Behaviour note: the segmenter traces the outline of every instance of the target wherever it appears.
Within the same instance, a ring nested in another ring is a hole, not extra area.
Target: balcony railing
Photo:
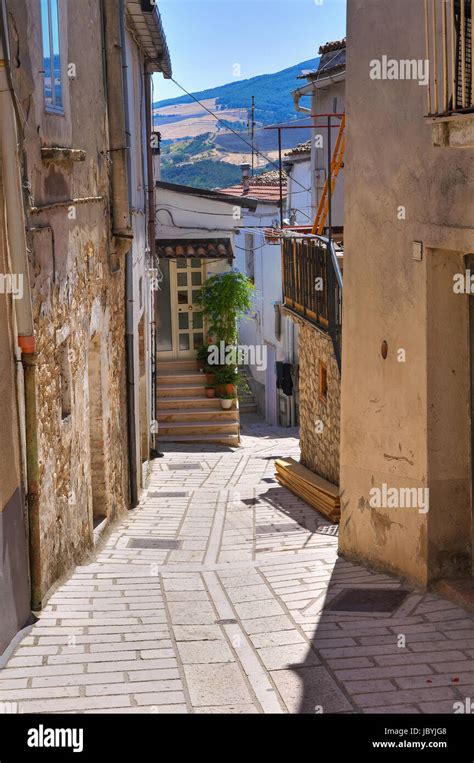
[[[473,0],[425,0],[425,20],[426,54],[430,68],[430,78],[428,90],[428,116],[446,116],[474,111],[473,64],[472,12]]]
[[[317,326],[331,336],[339,368],[341,367],[342,313],[342,278],[334,243],[323,237],[299,237],[295,236],[282,240],[282,261],[283,297],[285,306],[294,313]]]

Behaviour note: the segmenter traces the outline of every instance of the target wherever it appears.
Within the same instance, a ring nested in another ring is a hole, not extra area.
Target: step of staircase
[[[176,398],[174,399],[182,398],[197,397],[207,399],[204,394],[205,386],[204,384],[199,385],[195,384],[180,384],[179,386],[174,384],[159,384],[157,387],[157,397],[162,398]]]
[[[255,397],[248,382],[249,377],[250,375],[248,371],[244,370],[241,373],[243,377],[247,380],[246,389],[239,390],[238,394],[239,406],[241,414],[246,413],[255,413],[258,411]]]
[[[206,409],[221,410],[220,401],[218,398],[208,398],[204,395],[200,395],[184,397],[175,397],[171,396],[167,397],[161,397],[157,394],[157,410],[160,411],[171,410],[179,408],[181,410],[195,410]]]
[[[195,444],[217,444],[226,445],[229,447],[239,447],[240,443],[240,439],[238,435],[220,435],[201,434],[197,435],[185,435],[159,436],[157,440],[161,443],[176,443],[185,442]]]
[[[242,403],[241,401],[239,408],[240,408],[240,412],[241,414],[250,413],[257,413],[258,409],[256,403]]]
[[[197,362],[194,360],[164,361],[157,359],[157,373],[160,374],[165,371],[174,372],[189,372],[187,371],[194,372],[198,370]]]
[[[178,372],[174,371],[162,371],[157,374],[157,386],[166,385],[171,385],[171,384],[179,386],[190,384],[206,386],[206,375],[203,373],[188,371],[182,371]]]
[[[175,422],[159,424],[158,433],[164,435],[182,434],[197,435],[201,433],[214,434],[238,434],[239,428],[238,421],[231,420],[219,421],[212,420],[188,422]]]
[[[158,423],[167,422],[212,421],[238,421],[239,415],[239,411],[235,409],[224,410],[220,408],[213,408],[205,407],[188,410],[183,410],[179,408],[158,411],[156,417]]]
[[[185,361],[159,362],[157,371],[156,397],[158,429],[158,442],[181,442],[226,444],[231,447],[238,447],[240,440],[240,420],[238,403],[231,410],[222,410],[219,398],[209,398],[205,395],[206,375],[200,372],[195,361]]]

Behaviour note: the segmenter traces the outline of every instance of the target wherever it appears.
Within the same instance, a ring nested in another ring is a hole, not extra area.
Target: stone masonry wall
[[[14,0],[10,3],[15,89],[28,120],[22,149],[24,178],[31,185],[27,221],[33,308],[37,349],[36,394],[38,424],[39,494],[40,536],[33,551],[40,556],[41,581],[39,588],[42,597],[58,578],[82,559],[93,544],[93,508],[100,500],[101,514],[113,519],[128,509],[127,423],[125,385],[125,334],[124,261],[117,270],[110,267],[110,170],[106,102],[103,72],[100,0],[83,0],[79,3],[61,2],[61,48],[63,80],[64,116],[44,112],[41,48],[40,4]],[[57,146],[85,151],[85,161],[44,161],[40,148]],[[102,410],[102,422],[95,421],[91,438],[90,411]],[[69,80],[65,72],[71,63],[76,67],[75,77]],[[103,461],[102,479],[93,467]],[[99,407],[90,404],[100,399]]]
[[[337,485],[339,484],[340,413],[340,375],[331,338],[305,322],[297,320],[300,326],[299,337],[299,378],[301,463],[320,476]],[[320,361],[327,367],[327,397],[325,401],[320,398]]]

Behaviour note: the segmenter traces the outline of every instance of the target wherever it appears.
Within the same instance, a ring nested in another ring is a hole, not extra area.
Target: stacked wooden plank
[[[288,489],[333,522],[338,523],[340,519],[340,507],[339,488],[292,459],[276,459],[276,477],[279,483]]]

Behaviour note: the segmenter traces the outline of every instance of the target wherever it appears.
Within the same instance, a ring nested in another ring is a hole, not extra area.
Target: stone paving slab
[[[89,713],[233,713],[452,713],[455,702],[474,695],[474,617],[437,595],[413,591],[394,614],[330,612],[327,607],[333,598],[348,588],[406,589],[398,580],[337,558],[337,528],[273,480],[275,457],[298,457],[297,431],[264,426],[256,420],[245,426],[240,449],[231,450],[223,446],[166,445],[164,458],[154,462],[149,487],[139,506],[112,530],[89,563],[78,566],[69,579],[52,595],[40,618],[20,643],[0,675],[0,703],[15,702],[20,712]],[[129,548],[132,537],[180,542],[180,550]]]

